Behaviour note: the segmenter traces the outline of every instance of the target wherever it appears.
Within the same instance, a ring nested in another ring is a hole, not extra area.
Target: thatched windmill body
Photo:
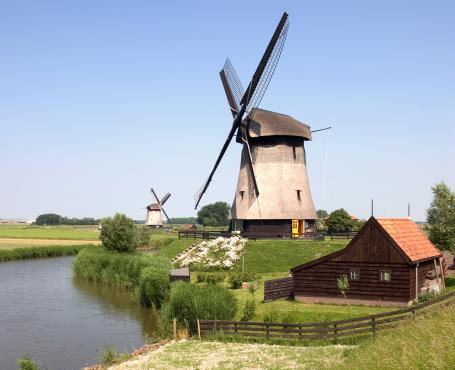
[[[168,220],[168,223],[171,223],[169,218],[163,207],[164,203],[168,200],[171,195],[172,194],[168,193],[160,200],[152,187],[151,192],[155,199],[157,203],[151,203],[146,207],[147,211],[145,225],[152,227],[163,227],[162,212]]]
[[[241,231],[248,235],[259,236],[284,236],[299,235],[313,231],[316,214],[310,191],[306,164],[305,141],[311,140],[311,129],[307,124],[300,122],[289,116],[257,108],[264,94],[272,76],[284,45],[289,24],[288,15],[284,13],[248,87],[244,90],[231,63],[227,60],[221,71],[220,75],[234,121],[228,137],[208,178],[199,192],[195,196],[196,208],[208,187],[219,164],[232,138],[236,135],[236,141],[243,145],[238,183],[230,215],[232,229]]]

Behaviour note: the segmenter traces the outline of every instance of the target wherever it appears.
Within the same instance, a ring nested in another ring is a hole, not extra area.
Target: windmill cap
[[[300,137],[306,140],[312,140],[310,126],[295,119],[288,115],[283,114],[256,108],[255,108],[247,119],[249,123],[249,136],[253,138],[269,136],[287,136]]]

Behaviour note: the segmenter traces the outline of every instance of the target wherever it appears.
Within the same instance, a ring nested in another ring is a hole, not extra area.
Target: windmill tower
[[[306,163],[305,142],[312,139],[310,126],[298,121],[290,116],[261,109],[258,106],[267,88],[277,64],[284,45],[289,25],[287,13],[284,13],[249,84],[246,90],[242,87],[240,80],[228,58],[220,73],[221,79],[234,120],[231,129],[212,170],[207,180],[195,196],[196,208],[207,189],[220,162],[234,136],[237,142],[243,145],[238,181],[236,191],[230,213],[231,229],[241,231],[248,236],[266,236],[273,237],[296,236],[314,232],[316,213],[309,186]]]
[[[160,200],[155,192],[151,187],[151,191],[157,203],[152,203],[146,207],[147,211],[145,225],[152,227],[163,227],[162,214],[163,212],[168,221],[168,223],[171,223],[170,220],[163,207],[164,203],[168,200],[171,195],[172,194],[168,193]]]

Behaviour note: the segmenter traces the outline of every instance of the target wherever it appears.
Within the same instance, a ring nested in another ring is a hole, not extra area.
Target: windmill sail
[[[231,141],[237,129],[237,142],[243,143],[247,147],[250,166],[251,180],[254,187],[254,193],[256,197],[259,193],[253,165],[251,158],[251,153],[248,141],[248,136],[242,119],[245,112],[250,113],[252,108],[259,104],[266,90],[277,64],[283,48],[286,37],[289,24],[288,19],[288,14],[284,13],[251,80],[241,99],[240,98],[243,88],[235,70],[228,58],[224,65],[220,75],[234,119],[232,127],[210,174],[206,181],[199,191],[195,195],[195,209],[197,208],[212,179],[215,172]]]

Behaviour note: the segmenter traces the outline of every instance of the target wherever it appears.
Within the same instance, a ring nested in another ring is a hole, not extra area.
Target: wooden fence
[[[237,335],[249,337],[260,337],[270,339],[319,340],[344,338],[361,335],[373,335],[379,330],[392,327],[398,322],[413,316],[421,310],[437,303],[444,302],[448,304],[454,303],[455,291],[429,301],[403,309],[388,312],[350,319],[327,322],[307,323],[281,323],[259,322],[226,321],[212,320],[198,320],[197,324],[198,332],[198,336],[212,334],[218,331],[228,335]]]
[[[269,301],[275,299],[288,297],[292,294],[293,290],[293,277],[288,277],[284,278],[280,278],[276,279],[268,280],[264,282],[264,301]]]
[[[227,231],[202,231],[190,230],[187,230],[183,231],[178,231],[178,238],[181,239],[202,239],[206,240],[211,239],[215,239],[219,237],[230,237],[231,233]]]
[[[357,231],[350,231],[352,232],[340,233],[331,233],[327,234],[328,238],[329,236],[331,240],[338,239],[346,239],[348,240],[353,238],[357,235]]]

